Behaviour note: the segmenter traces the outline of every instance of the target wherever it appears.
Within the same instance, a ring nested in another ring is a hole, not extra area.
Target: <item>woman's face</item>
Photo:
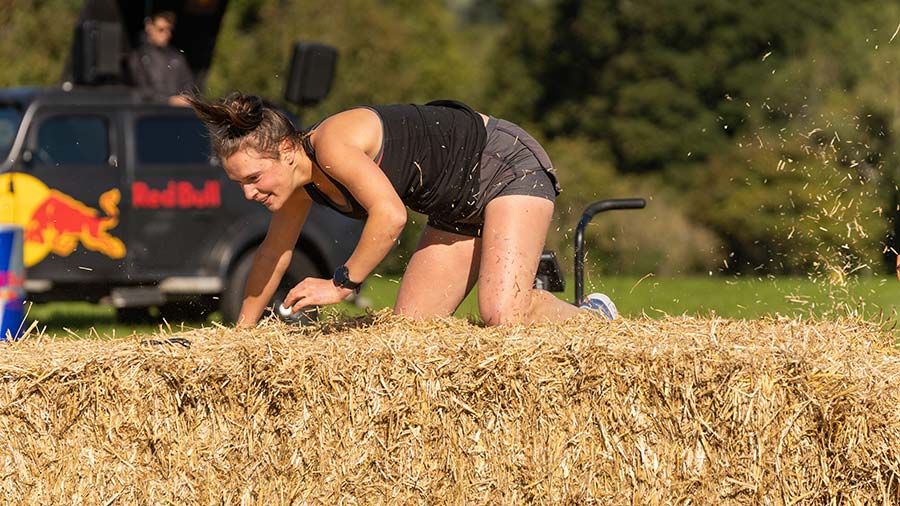
[[[229,157],[223,160],[223,168],[230,179],[240,184],[246,198],[260,203],[273,212],[279,210],[284,203],[294,190],[292,165],[285,160],[283,156],[278,159],[274,159],[264,156],[252,149],[247,148],[239,150]]]

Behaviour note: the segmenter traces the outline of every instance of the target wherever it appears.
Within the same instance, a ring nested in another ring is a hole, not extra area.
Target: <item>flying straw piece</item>
[[[889,42],[890,43],[892,43],[894,39],[900,32],[900,24],[898,24],[898,26],[891,38]]]

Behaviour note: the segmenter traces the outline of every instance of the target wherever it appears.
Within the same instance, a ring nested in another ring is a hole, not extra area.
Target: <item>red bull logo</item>
[[[191,182],[169,180],[164,189],[154,189],[144,182],[135,182],[132,186],[132,206],[136,209],[155,209],[159,208],[172,209],[176,208],[183,209],[197,208],[195,209],[216,208],[221,206],[220,183],[214,180],[206,181],[200,190],[195,189]]]
[[[0,216],[6,221],[22,225],[24,229],[24,262],[27,267],[41,262],[51,252],[61,256],[68,256],[81,244],[86,248],[116,259],[124,257],[126,252],[125,243],[108,232],[118,225],[120,190],[113,188],[100,195],[98,205],[106,215],[102,217],[97,209],[90,207],[66,194],[49,188],[43,182],[29,175],[17,173],[0,175]],[[14,194],[8,191],[11,185],[15,190]]]

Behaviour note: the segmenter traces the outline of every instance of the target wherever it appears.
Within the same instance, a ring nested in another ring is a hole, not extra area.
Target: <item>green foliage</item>
[[[871,1],[833,30],[809,40],[804,57],[788,60],[777,70],[778,79],[763,82],[761,102],[747,103],[749,127],[734,138],[734,145],[682,179],[682,187],[693,196],[692,217],[716,230],[730,245],[730,270],[762,269],[771,272],[788,272],[841,277],[853,272],[883,272],[883,251],[890,246],[892,210],[896,207],[896,139],[897,113],[900,97],[885,94],[885,90],[897,89],[879,64],[882,58],[900,57],[900,51],[888,41],[894,28],[879,20],[885,16],[884,6]],[[702,173],[706,178],[703,188],[689,188],[690,181],[698,181]],[[893,6],[892,24],[900,19],[900,10]],[[874,49],[881,44],[888,46],[880,52]],[[703,196],[716,204],[708,206]]]
[[[338,69],[330,97],[323,104],[303,113],[307,117],[318,118],[351,106],[370,103],[419,102],[448,97],[477,102],[480,90],[474,67],[464,58],[460,37],[455,34],[455,19],[439,0],[417,1],[339,0],[328,2],[312,2],[301,0],[232,0],[224,20],[208,83],[211,95],[221,95],[237,89],[281,100],[292,44],[297,40],[321,42],[335,46],[339,51]]]
[[[0,62],[3,62],[3,72],[0,72],[0,87],[6,87],[30,85],[49,85],[59,82],[62,75],[63,65],[69,55],[71,41],[74,35],[75,24],[82,2],[77,0],[3,0],[3,5],[0,9]]]
[[[716,256],[727,255],[721,266],[728,271],[805,272],[856,272],[861,266],[878,271],[896,206],[896,130],[900,108],[900,79],[883,69],[900,58],[896,46],[885,48],[899,18],[898,6],[882,1],[689,0],[675,5],[669,0],[626,2],[611,0],[557,0],[550,2],[522,2],[505,15],[508,29],[497,44],[496,61],[514,60],[511,85],[503,75],[509,68],[497,66],[488,93],[490,97],[511,89],[516,105],[503,108],[552,138],[576,137],[597,145],[594,165],[574,164],[572,172],[580,183],[598,177],[609,182],[630,173],[643,174],[643,195],[653,197],[652,205],[665,205],[666,224],[651,239],[681,228],[673,243],[703,244],[692,256],[677,255],[677,264],[685,271],[706,269]],[[632,251],[658,265],[666,259],[655,248],[628,245]],[[582,203],[593,197],[591,185],[577,184],[573,200]],[[619,252],[608,250],[613,266],[629,256],[627,247]],[[603,186],[606,196],[623,196],[621,185]],[[600,244],[607,244],[618,235],[604,228]],[[632,261],[635,272],[655,270]]]
[[[881,240],[885,233],[885,221],[880,217],[878,186],[833,161],[825,150],[817,157],[792,154],[791,147],[799,149],[804,146],[781,146],[770,151],[748,149],[745,160],[736,155],[711,160],[705,185],[690,193],[694,218],[715,230],[726,242],[730,253],[726,265],[728,271],[758,271],[784,273],[825,273],[837,269],[842,276],[864,268],[880,270]]]
[[[588,229],[593,272],[669,273],[758,271],[843,276],[851,272],[883,271],[900,226],[898,132],[900,121],[900,35],[896,35],[900,5],[886,0],[651,0],[637,1],[605,0],[331,0],[230,0],[207,82],[212,97],[242,89],[280,102],[293,41],[320,41],[338,47],[340,57],[332,94],[324,103],[301,112],[306,123],[345,108],[367,103],[418,102],[444,97],[465,100],[481,111],[517,122],[546,142],[564,187],[548,242],[571,265],[572,231],[585,205],[604,198],[640,196],[650,199],[648,209],[600,215]],[[0,11],[0,86],[56,83],[62,73],[81,0],[6,0]],[[382,272],[400,272],[411,254],[424,218],[417,215]]]
[[[621,175],[608,163],[608,156],[602,148],[584,139],[560,138],[548,143],[546,147],[557,169],[563,190],[557,201],[555,226],[550,231],[547,246],[556,251],[567,271],[573,264],[575,228],[585,208],[595,201],[616,198],[644,197],[649,199],[644,210],[620,210],[598,214],[586,229],[585,238],[587,255],[586,268],[597,273],[629,273],[670,275],[717,270],[722,262],[722,245],[713,233],[688,219],[676,197],[666,190],[659,179]]]
[[[674,6],[671,0],[624,2],[612,0],[556,0],[542,21],[524,25],[528,34],[511,30],[500,44],[502,57],[509,58],[510,53],[526,64],[526,93],[516,93],[517,100],[531,103],[530,119],[539,122],[550,137],[575,135],[610,141],[617,166],[624,170],[658,170],[673,163],[702,161],[708,156],[728,147],[731,137],[747,119],[746,111],[734,105],[731,100],[757,100],[759,85],[784,58],[804,48],[805,35],[817,28],[830,28],[848,0],[808,1],[785,4],[779,0],[690,0]],[[531,9],[539,7],[532,2],[523,2],[527,5],[514,10],[508,22],[513,26]],[[492,83],[499,90],[507,89],[506,83],[499,78]],[[528,105],[519,105],[518,111],[529,112]]]
[[[543,84],[533,70],[537,62],[545,58],[552,32],[550,7],[543,2],[532,0],[518,1],[506,0],[501,2],[504,22],[494,28],[497,32],[497,40],[492,52],[487,58],[485,73],[486,77],[485,102],[490,106],[485,108],[493,115],[509,119],[524,126],[538,120],[536,110]]]

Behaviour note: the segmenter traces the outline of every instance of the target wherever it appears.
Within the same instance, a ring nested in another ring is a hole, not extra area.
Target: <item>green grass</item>
[[[125,324],[117,322],[115,309],[109,306],[79,302],[66,303],[35,304],[30,307],[24,325],[26,329],[34,323],[37,332],[42,332],[47,336],[82,338],[112,338],[123,337],[133,334],[142,335],[156,333],[162,329],[169,333],[209,325],[218,318],[214,313],[212,320],[185,322],[165,322],[142,324]]]
[[[726,318],[755,319],[764,316],[814,317],[831,317],[856,313],[867,318],[876,318],[883,314],[895,314],[900,298],[900,285],[895,277],[863,278],[851,281],[844,286],[832,285],[823,281],[816,282],[803,278],[725,278],[717,277],[661,278],[650,277],[642,280],[637,278],[613,278],[596,283],[596,291],[603,291],[612,297],[623,314],[634,317],[643,313],[653,317],[677,315],[709,316],[713,314]]]
[[[846,286],[831,285],[824,281],[815,282],[805,278],[733,278],[711,277],[663,278],[649,276],[644,278],[631,277],[587,278],[585,292],[599,291],[608,294],[616,303],[621,313],[629,318],[645,314],[653,318],[683,314],[706,317],[716,315],[727,318],[752,319],[764,316],[815,317],[833,317],[852,313],[875,319],[894,318],[900,303],[900,283],[893,277],[869,277],[851,280]],[[133,334],[148,334],[161,330],[176,331],[209,325],[218,318],[215,313],[210,321],[172,322],[143,325],[126,325],[115,322],[115,312],[112,308],[81,303],[56,303],[32,306],[26,326],[35,319],[47,335],[89,337],[122,337]],[[361,295],[370,302],[372,310],[393,306],[399,284],[396,279],[372,277],[367,283]],[[473,292],[460,306],[456,316],[477,318],[477,296]],[[362,314],[365,310],[346,303],[322,311],[325,317],[336,314]],[[565,300],[572,301],[574,288],[568,279],[567,292],[557,295]]]
[[[586,280],[585,294],[597,291],[605,293],[612,298],[621,314],[630,317],[641,316],[660,317],[677,315],[708,316],[714,314],[725,318],[754,319],[764,316],[815,317],[830,317],[854,312],[869,318],[878,318],[881,314],[893,315],[900,305],[900,284],[894,276],[870,277],[853,279],[844,286],[831,285],[824,281],[817,282],[804,278],[734,278],[712,277],[660,278],[649,276],[644,278],[632,277],[615,277]],[[383,307],[391,305],[400,285],[394,280],[374,278],[368,281],[363,296],[371,298],[374,306]],[[457,312],[457,316],[477,315],[477,296],[474,291],[463,303]],[[555,295],[570,302],[574,300],[574,285],[567,279],[567,291]]]

